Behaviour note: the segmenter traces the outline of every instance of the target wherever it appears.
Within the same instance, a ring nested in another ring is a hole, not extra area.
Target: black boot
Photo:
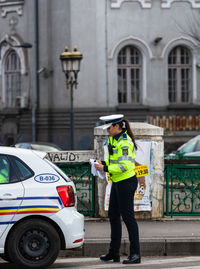
[[[109,254],[102,255],[100,256],[100,260],[104,261],[108,261],[113,260],[113,262],[120,262],[120,256],[118,254],[114,254],[108,253]]]
[[[123,260],[123,264],[129,264],[140,263],[141,261],[141,259],[139,255],[135,254],[131,255],[127,258],[128,259]]]

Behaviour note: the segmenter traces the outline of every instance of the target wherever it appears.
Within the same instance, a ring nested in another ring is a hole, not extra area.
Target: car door
[[[2,154],[0,154],[0,239],[8,225],[13,223],[13,219],[15,215],[23,200],[24,194],[24,188],[21,182],[18,174],[10,160],[9,156]]]

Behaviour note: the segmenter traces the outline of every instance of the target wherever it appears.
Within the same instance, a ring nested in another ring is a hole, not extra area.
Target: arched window
[[[190,51],[186,47],[180,46],[176,46],[170,53],[168,57],[168,93],[169,103],[187,103],[191,102],[192,76],[192,59]]]
[[[123,48],[119,51],[118,58],[118,102],[121,103],[130,103],[137,104],[141,102],[141,87],[142,65],[142,57],[140,51],[136,48],[132,46],[127,46]]]
[[[5,99],[6,107],[15,107],[19,104],[17,104],[17,100],[19,100],[21,95],[21,67],[20,60],[17,54],[13,49],[12,51],[10,51],[6,59],[5,64]]]

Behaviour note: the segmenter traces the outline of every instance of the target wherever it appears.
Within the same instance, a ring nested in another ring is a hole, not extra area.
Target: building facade
[[[93,149],[93,128],[98,124],[99,116],[111,113],[122,113],[132,122],[146,122],[165,128],[166,152],[199,133],[200,127],[200,63],[198,35],[198,20],[200,16],[200,0],[42,0],[23,0],[10,1],[0,0],[0,100],[1,104],[0,113],[0,143],[5,144],[13,144],[17,142],[34,140],[53,142],[65,149],[70,149],[70,91],[66,89],[65,77],[62,71],[59,57],[67,44],[71,51],[76,44],[83,55],[78,81],[79,85],[74,91],[75,149]],[[33,44],[32,48],[19,47],[25,42]]]

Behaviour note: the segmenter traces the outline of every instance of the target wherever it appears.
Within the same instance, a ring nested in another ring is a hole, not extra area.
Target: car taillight
[[[83,241],[83,238],[81,238],[76,240],[72,243],[79,243]]]
[[[57,189],[57,191],[65,207],[71,207],[75,206],[75,199],[74,190],[72,186],[58,186]]]

